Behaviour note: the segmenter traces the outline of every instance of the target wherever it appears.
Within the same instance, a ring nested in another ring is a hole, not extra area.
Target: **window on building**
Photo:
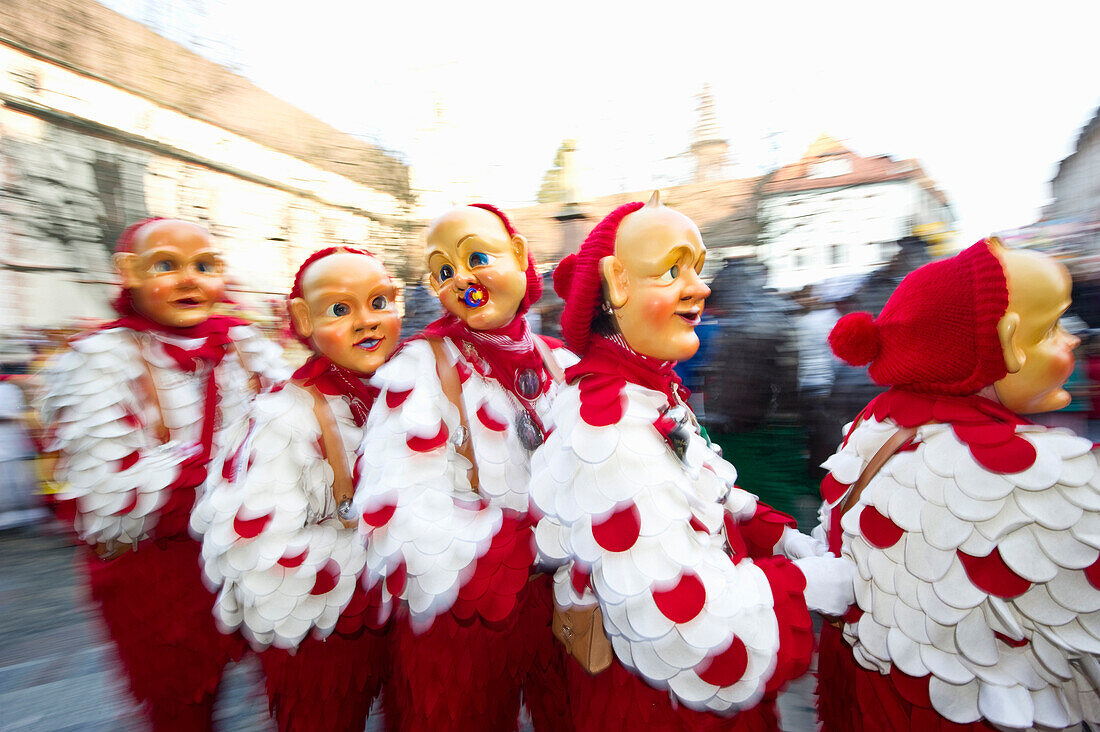
[[[829,246],[829,260],[831,265],[837,265],[844,264],[846,260],[846,251],[843,245],[844,244],[836,243]]]
[[[805,249],[795,249],[792,253],[792,257],[793,269],[799,270],[808,267],[809,263],[809,259],[808,254]]]
[[[813,164],[809,176],[811,178],[823,178],[834,177],[844,175],[852,172],[852,164],[850,160],[842,158],[835,158],[820,161]]]

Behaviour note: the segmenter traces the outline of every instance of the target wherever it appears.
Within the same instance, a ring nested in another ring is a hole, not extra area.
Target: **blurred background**
[[[502,206],[531,243],[545,278],[611,208],[662,188],[664,201],[697,221],[709,250],[705,275],[712,287],[697,357],[679,367],[703,422],[740,472],[740,485],[813,526],[821,461],[835,449],[843,426],[878,390],[863,371],[833,359],[824,338],[840,315],[861,309],[877,313],[905,273],[997,232],[1012,246],[1041,248],[1064,260],[1074,277],[1074,302],[1065,325],[1082,337],[1070,408],[1039,419],[1100,438],[1100,85],[1094,76],[1098,4],[1057,2],[1014,10],[1000,4],[929,2],[906,8],[871,2],[631,4],[629,9],[566,1],[535,8],[501,2],[456,4],[179,0],[3,0],[0,14],[0,567],[0,729],[139,729],[104,668],[104,647],[84,613],[69,565],[72,546],[45,517],[50,492],[32,409],[40,366],[74,334],[112,317],[107,304],[116,284],[109,254],[125,225],[145,216],[179,217],[207,225],[225,254],[237,308],[301,360],[305,355],[286,335],[281,303],[297,265],[313,250],[337,244],[364,245],[383,258],[400,283],[406,335],[435,318],[439,307],[424,283],[422,232],[428,221],[452,205],[485,200]],[[220,715],[224,729],[264,729],[264,709],[248,690],[255,680],[244,667]],[[536,330],[557,336],[561,302],[549,287],[530,315]],[[784,722],[786,729],[812,729],[808,692],[799,692]],[[98,712],[56,703],[59,687],[99,698]]]

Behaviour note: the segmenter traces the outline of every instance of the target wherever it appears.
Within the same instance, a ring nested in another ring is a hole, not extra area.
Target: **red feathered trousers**
[[[415,634],[404,617],[397,620],[391,630],[392,671],[383,683],[383,702],[387,729],[397,732],[506,732],[516,729],[522,694],[537,732],[565,732],[572,729],[566,692],[563,651],[551,632],[552,611],[551,578],[541,575],[528,582],[520,594],[515,609],[502,623],[489,624],[480,619],[459,622],[450,612],[438,618],[428,632]]]
[[[842,632],[830,623],[822,626],[819,649],[817,694],[819,717],[822,723],[822,732],[879,732],[886,729],[895,732],[994,732],[995,728],[981,721],[967,724],[958,724],[945,719],[932,708],[928,696],[928,678],[917,679],[895,671],[888,676],[863,668],[855,661],[851,648],[844,642]]]
[[[573,719],[571,728],[579,732],[715,732],[779,732],[778,718],[775,712],[774,695],[767,695],[757,706],[728,717],[692,710],[676,703],[669,693],[649,686],[644,680],[621,665],[616,657],[608,670],[594,676],[590,675],[571,657],[567,662],[568,689]]]
[[[200,574],[200,545],[188,537],[143,543],[138,550],[105,562],[87,548],[83,558],[93,599],[116,646],[133,695],[147,707],[155,730],[210,730],[214,698],[225,665],[242,657],[246,646],[240,636],[219,633],[211,611],[215,598],[203,585]]]
[[[387,665],[385,636],[363,628],[356,638],[334,633],[324,640],[307,637],[293,655],[283,649],[269,648],[260,654],[270,708],[277,721],[280,732],[362,732],[373,701],[379,693],[383,671]]]

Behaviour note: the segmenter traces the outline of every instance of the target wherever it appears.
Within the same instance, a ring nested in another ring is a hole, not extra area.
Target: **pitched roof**
[[[661,201],[689,217],[698,225],[709,248],[751,243],[755,236],[756,188],[763,179],[755,177],[716,182],[704,182],[661,188]],[[563,211],[563,204],[553,203],[506,210],[517,231],[528,239],[538,262],[545,263],[556,261],[562,238],[562,225],[555,217]],[[585,217],[582,223],[585,235],[606,215],[616,207],[628,202],[649,200],[652,189],[596,197],[577,205]]]
[[[809,146],[806,152],[798,161],[781,167],[764,187],[764,195],[770,195],[820,189],[845,187],[899,180],[916,179],[934,196],[942,202],[946,202],[946,196],[934,186],[916,159],[895,160],[887,155],[864,157],[853,152],[832,137],[823,134]],[[816,167],[819,164],[838,160],[848,161],[850,167],[837,175],[821,175]]]

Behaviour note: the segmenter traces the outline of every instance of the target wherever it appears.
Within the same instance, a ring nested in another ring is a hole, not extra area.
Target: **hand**
[[[828,554],[828,548],[824,543],[815,537],[806,535],[788,526],[784,530],[777,547],[780,553],[790,559],[796,559],[808,557],[820,557]]]
[[[793,564],[802,572],[806,579],[805,599],[809,609],[827,616],[842,616],[855,601],[854,585],[857,575],[855,562],[846,557],[837,557],[829,555],[806,557],[794,560]]]

